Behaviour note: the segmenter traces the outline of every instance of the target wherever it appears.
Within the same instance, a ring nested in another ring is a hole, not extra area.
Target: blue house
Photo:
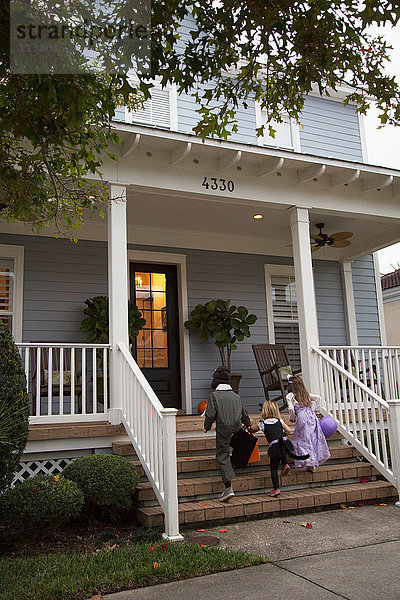
[[[264,395],[251,344],[285,344],[293,366],[300,367],[308,388],[323,397],[323,411],[337,419],[340,434],[388,480],[394,495],[399,488],[399,350],[385,346],[380,282],[374,252],[397,241],[400,221],[400,171],[367,163],[363,120],[353,105],[343,106],[341,90],[327,98],[312,93],[306,98],[299,125],[287,119],[277,126],[276,137],[257,138],[255,130],[266,118],[256,102],[239,112],[239,129],[228,142],[212,139],[202,141],[191,133],[197,117],[192,97],[156,87],[142,109],[134,113],[121,106],[112,122],[123,143],[113,150],[119,162],[104,159],[103,176],[111,191],[107,219],[90,218],[77,233],[78,243],[54,237],[49,230],[37,236],[25,223],[0,224],[0,316],[14,334],[25,364],[31,403],[31,433],[17,480],[38,472],[57,472],[73,458],[94,452],[110,452],[114,444],[132,443],[155,498],[166,517],[166,534],[172,539],[179,539],[177,482],[176,439],[194,437],[199,430],[198,403],[208,398],[211,374],[220,361],[217,348],[183,326],[194,306],[216,298],[229,299],[258,316],[250,335],[232,355],[232,370],[241,372],[240,394],[249,412],[256,413]],[[108,294],[110,307],[110,340],[106,345],[89,344],[80,329],[86,299]],[[127,298],[134,299],[147,320],[137,339],[134,360],[130,351],[127,328]],[[391,442],[392,463],[386,447],[373,443],[388,430]]]

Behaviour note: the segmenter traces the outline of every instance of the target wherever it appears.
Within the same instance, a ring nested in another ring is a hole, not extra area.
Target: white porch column
[[[117,349],[117,344],[122,342],[129,348],[128,329],[128,289],[127,266],[128,262],[127,253],[126,201],[126,187],[118,184],[110,184],[110,205],[108,211],[108,286],[109,308],[109,340],[111,345],[110,366],[110,404],[109,419],[112,424],[119,424],[121,420],[121,367],[122,355]]]
[[[348,260],[342,260],[341,265],[342,279],[345,309],[346,315],[346,323],[349,345],[354,346],[358,346],[358,338],[356,318],[354,295],[352,276],[352,266],[351,268],[352,261]]]
[[[294,207],[290,209],[291,229],[293,248],[299,326],[300,348],[302,368],[302,376],[308,390],[313,393],[320,394],[320,385],[318,373],[317,355],[311,352],[311,346],[319,346],[318,326],[311,254],[309,222],[309,209]]]

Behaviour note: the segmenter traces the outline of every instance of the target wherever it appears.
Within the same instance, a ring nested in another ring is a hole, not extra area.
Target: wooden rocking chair
[[[290,369],[293,375],[301,373],[301,369],[296,370],[292,369],[290,361],[285,346],[281,344],[260,344],[252,346],[254,354],[260,375],[266,399],[269,400],[269,392],[280,392],[280,394],[274,397],[274,401],[283,400],[282,410],[287,407],[286,398],[286,390],[288,383],[287,379],[282,376],[281,369],[285,367]]]

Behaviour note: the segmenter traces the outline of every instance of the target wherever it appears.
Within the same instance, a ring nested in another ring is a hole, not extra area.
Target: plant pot
[[[241,373],[231,373],[231,385],[232,389],[235,393],[239,393],[239,386],[242,375]]]

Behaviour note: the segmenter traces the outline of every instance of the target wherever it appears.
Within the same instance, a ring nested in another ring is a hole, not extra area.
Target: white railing
[[[320,349],[326,353],[330,358],[341,365],[345,370],[349,371],[358,379],[379,396],[385,399],[391,399],[400,398],[400,348],[392,346],[321,346]]]
[[[350,361],[346,363],[342,360],[346,349],[334,349],[340,353],[332,355],[338,357],[340,362],[333,359],[331,353],[318,348],[312,348],[313,352],[317,354],[320,381],[322,382],[322,403],[321,412],[334,418],[342,435],[346,438],[394,485],[399,489],[400,485],[400,414],[400,400],[385,400],[351,372],[342,365],[352,365]]]
[[[165,518],[165,535],[168,539],[177,541],[183,539],[179,533],[176,452],[176,418],[177,410],[172,408],[164,408],[133,358],[125,344],[118,344],[118,348],[122,355],[121,370],[121,397],[122,421],[132,444],[164,512]]]
[[[107,418],[109,406],[109,398],[108,369],[110,345],[93,344],[43,343],[16,343],[24,365],[30,402],[30,423],[94,420],[103,420]]]

